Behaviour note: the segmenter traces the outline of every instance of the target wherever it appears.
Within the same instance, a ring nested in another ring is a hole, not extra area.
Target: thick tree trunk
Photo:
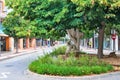
[[[41,38],[42,42],[41,40],[41,47],[44,46],[44,40],[45,39]]]
[[[54,40],[50,39],[50,45],[53,46],[54,44],[53,45],[53,41]]]
[[[104,22],[101,22],[101,27],[99,29],[98,42],[98,53],[97,54],[98,58],[103,58],[103,48],[104,36],[105,24]]]
[[[75,45],[76,45],[76,47],[75,56],[78,57],[79,56],[80,48],[80,37],[79,39]]]
[[[70,42],[69,41],[67,45],[68,47],[66,51],[66,55],[68,56],[68,55],[71,51],[72,50],[74,51],[72,52],[75,52],[77,56],[78,54],[77,53],[79,53],[80,49],[80,38],[81,38],[83,34],[79,32],[79,29],[68,29],[67,32],[70,38],[70,41],[72,41],[72,43]],[[71,48],[75,48],[73,49]]]

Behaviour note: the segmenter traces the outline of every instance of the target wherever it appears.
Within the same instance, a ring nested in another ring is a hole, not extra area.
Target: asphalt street
[[[32,77],[28,76],[28,74],[26,72],[28,68],[28,65],[34,60],[38,58],[38,56],[40,56],[44,54],[45,52],[49,52],[53,49],[49,48],[45,48],[47,49],[41,50],[30,54],[19,56],[11,59],[3,60],[5,61],[0,61],[0,80],[35,80],[30,78]]]
[[[40,75],[41,76],[30,74],[28,74],[27,69],[28,71],[28,66],[32,61],[36,59],[40,56],[47,52],[51,52],[52,50],[52,48],[47,48],[43,50],[40,50],[36,52],[29,54],[20,56],[5,60],[1,61],[0,62],[0,80],[120,80],[120,72],[109,74],[110,73],[103,75],[105,74],[99,75],[86,76],[80,77],[61,77],[57,76],[53,77]]]

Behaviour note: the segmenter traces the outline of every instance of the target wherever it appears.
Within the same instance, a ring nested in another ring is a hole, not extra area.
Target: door
[[[6,42],[5,37],[0,37],[0,51],[6,51]]]

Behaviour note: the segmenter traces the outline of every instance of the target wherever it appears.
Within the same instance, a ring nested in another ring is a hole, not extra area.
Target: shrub
[[[49,54],[53,56],[64,55],[66,50],[66,46],[62,46],[62,47],[57,48],[53,50],[53,51]],[[85,52],[81,52],[83,51],[79,52],[79,54],[88,54]],[[68,55],[74,55],[74,53],[72,52]]]
[[[64,60],[60,57],[54,57],[50,55],[45,55],[47,56],[43,56],[39,58],[39,59],[32,62],[29,66],[29,68],[30,70],[39,74],[47,74],[56,75],[65,76],[74,75],[78,76],[83,75],[94,74],[98,74],[109,71],[113,69],[111,65],[105,63],[99,60],[95,57],[87,56],[89,55],[84,55],[79,58],[74,58],[76,57],[71,56]]]
[[[40,61],[36,61],[37,62],[40,64],[38,65],[39,64],[34,65],[34,63],[30,64],[29,67],[30,70],[39,74],[47,74],[56,75],[65,76],[74,75],[78,76],[83,75],[94,74],[92,73],[97,74],[99,74],[105,72],[109,71],[108,70],[108,68],[104,66],[91,66],[93,67],[83,66],[79,67],[75,66],[63,66],[65,65],[61,66],[58,66],[54,64],[49,64],[43,63],[45,64],[41,63],[38,62]],[[31,66],[34,66],[32,65],[36,66],[36,68]]]
[[[44,56],[39,57],[38,61],[39,59],[39,62],[44,63],[48,63],[48,64],[52,63],[52,59],[53,60],[51,56],[49,54],[45,54]]]
[[[66,48],[66,46],[61,46],[63,47],[60,47],[56,49],[53,50],[50,54],[50,55],[54,56],[61,55],[65,54]]]
[[[88,54],[86,52],[80,51],[80,54]]]
[[[78,57],[79,58],[74,57],[74,53],[70,53],[70,56],[68,58],[64,59],[61,57],[57,55],[61,55],[65,54],[66,47],[64,46],[65,47],[60,47],[54,50],[52,50],[54,51],[48,54],[45,54],[45,55],[38,58],[38,60],[33,61],[29,66],[29,68],[30,70],[39,74],[45,74],[56,75],[65,76],[74,75],[78,76],[82,75],[95,74],[99,74],[105,72],[109,72],[107,71],[113,70],[113,67],[110,65],[100,60],[96,57],[94,56],[90,56],[87,54],[83,52],[80,52],[80,54],[83,54]]]

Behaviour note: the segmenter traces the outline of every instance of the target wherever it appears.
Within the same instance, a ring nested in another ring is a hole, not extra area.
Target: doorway
[[[0,51],[6,51],[6,42],[5,37],[0,37]]]

